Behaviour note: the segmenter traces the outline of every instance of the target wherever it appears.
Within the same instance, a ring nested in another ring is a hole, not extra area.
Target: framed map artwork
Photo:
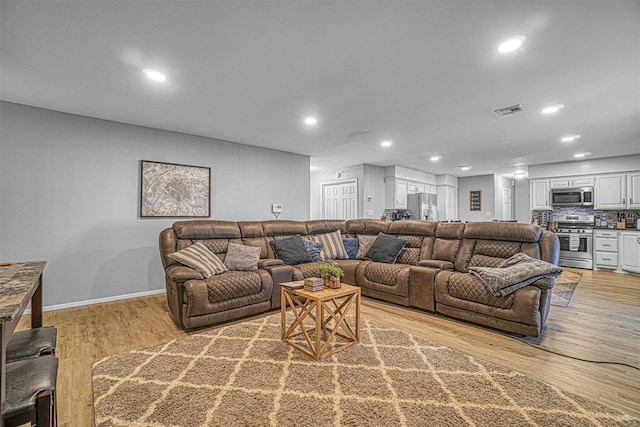
[[[211,180],[209,167],[201,167],[141,160],[141,180],[140,217],[210,217],[210,188]]]

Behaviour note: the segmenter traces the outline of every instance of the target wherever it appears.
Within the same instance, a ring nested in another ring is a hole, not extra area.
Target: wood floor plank
[[[362,316],[428,339],[440,344],[521,372],[532,377],[638,417],[640,417],[640,371],[625,366],[589,363],[549,353],[545,349],[581,358],[622,362],[640,367],[640,277],[607,272],[569,269],[584,274],[568,308],[552,307],[544,336],[540,339],[526,339],[437,315],[365,298],[362,304]],[[152,296],[90,306],[44,312],[44,324],[58,327],[58,346],[56,354],[60,359],[58,382],[58,418],[60,426],[93,426],[93,408],[91,364],[104,357],[168,341],[187,334],[175,326],[168,314],[164,294]],[[18,329],[28,328],[29,316],[23,316]]]

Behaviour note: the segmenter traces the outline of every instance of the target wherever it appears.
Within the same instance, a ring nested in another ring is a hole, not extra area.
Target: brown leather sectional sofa
[[[289,267],[276,258],[268,241],[299,234],[304,237],[340,230],[344,237],[357,237],[361,235],[376,235],[381,232],[408,240],[394,265],[366,260],[330,260],[345,270],[344,282],[360,286],[363,295],[460,319],[522,335],[539,336],[546,321],[549,310],[553,280],[539,280],[504,297],[497,297],[487,291],[482,283],[467,271],[472,266],[496,267],[504,260],[519,252],[557,265],[560,243],[555,235],[535,225],[506,222],[442,223],[427,221],[404,220],[390,223],[366,219],[346,220],[285,221],[281,220],[235,222],[210,220],[180,221],[160,233],[160,253],[165,272],[167,297],[170,314],[179,326],[190,329],[266,311],[280,307],[280,283],[316,275],[317,261]],[[198,272],[174,261],[167,256],[198,241],[204,243],[223,260],[229,242],[261,247],[259,269],[252,271],[230,271],[206,279]]]

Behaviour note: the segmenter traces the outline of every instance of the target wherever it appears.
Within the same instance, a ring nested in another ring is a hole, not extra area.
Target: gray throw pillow
[[[379,262],[388,263],[395,263],[398,256],[401,251],[407,243],[406,240],[387,235],[381,232],[380,232],[366,254],[366,258]]]
[[[230,270],[241,271],[250,271],[258,269],[258,263],[260,258],[261,248],[257,247],[233,243],[229,243],[224,262],[225,266]]]
[[[296,265],[313,261],[307,250],[303,241],[303,238],[299,235],[297,235],[282,239],[274,240],[269,242],[277,258],[281,260],[286,264],[291,265]]]

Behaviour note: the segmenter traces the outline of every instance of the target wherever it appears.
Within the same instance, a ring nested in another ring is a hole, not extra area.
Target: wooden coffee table
[[[281,337],[283,341],[300,351],[316,360],[330,355],[358,343],[360,339],[360,313],[361,291],[359,287],[346,284],[342,284],[342,288],[334,289],[324,289],[316,292],[308,291],[303,288],[297,289],[281,286]],[[287,311],[289,307],[294,317],[293,323],[287,325]],[[355,311],[355,319],[351,325],[347,316],[353,307]],[[301,335],[305,340],[299,339]]]

